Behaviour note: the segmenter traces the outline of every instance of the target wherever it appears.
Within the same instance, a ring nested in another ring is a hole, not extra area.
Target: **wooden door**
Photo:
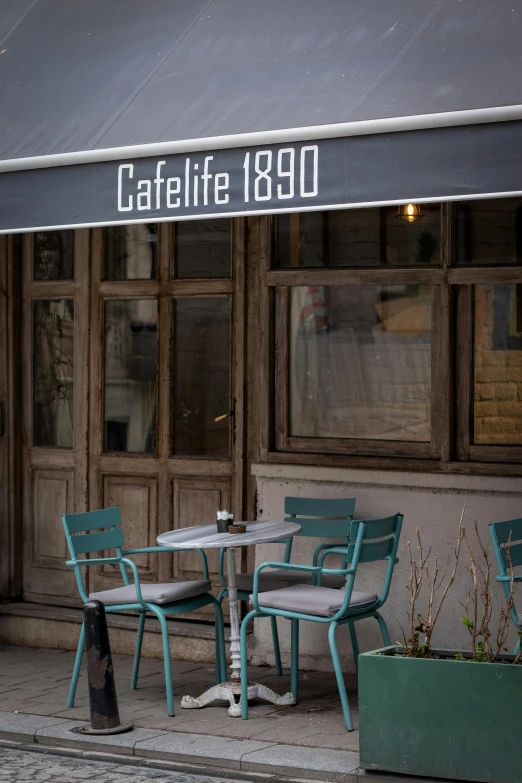
[[[240,517],[242,510],[244,259],[244,221],[221,219],[114,227],[92,231],[89,481],[91,509],[115,505],[121,508],[126,544],[130,547],[155,546],[157,534],[172,529],[215,521],[217,509],[226,507]],[[136,557],[143,581],[162,581],[201,578],[201,562],[197,553],[149,555]],[[110,589],[121,581],[115,568],[105,567],[90,576],[94,589]],[[213,578],[217,576],[217,554],[210,553],[209,563]],[[198,616],[208,617],[208,609],[202,609]]]
[[[67,605],[79,604],[79,597],[72,570],[64,565],[68,556],[61,519],[63,513],[87,510],[88,394],[89,341],[89,232],[66,230],[24,235],[22,243],[22,426],[23,502],[23,595],[26,600]]]

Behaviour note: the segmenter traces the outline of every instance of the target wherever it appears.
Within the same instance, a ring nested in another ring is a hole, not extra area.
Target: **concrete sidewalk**
[[[135,760],[164,761],[193,767],[322,781],[360,781],[365,778],[379,783],[400,781],[403,777],[366,772],[359,767],[358,732],[346,733],[334,677],[330,674],[307,672],[301,674],[299,704],[294,707],[277,707],[260,702],[251,704],[249,721],[229,717],[224,703],[198,710],[182,710],[179,703],[183,694],[198,695],[214,683],[214,669],[209,664],[173,662],[173,676],[176,699],[176,717],[167,717],[161,660],[143,658],[138,691],[128,689],[132,661],[130,656],[114,656],[121,721],[132,721],[135,729],[125,734],[106,736],[84,736],[71,731],[89,721],[85,673],[80,678],[76,706],[70,710],[65,707],[74,655],[69,651],[8,646],[0,655],[0,739],[55,748],[130,756]],[[280,678],[269,668],[252,668],[250,676],[282,693],[289,688],[288,675]],[[355,681],[351,679],[349,695],[356,727],[357,721]],[[412,783],[415,779],[403,778]]]

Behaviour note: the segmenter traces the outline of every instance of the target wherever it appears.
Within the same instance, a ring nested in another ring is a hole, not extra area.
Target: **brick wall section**
[[[478,444],[497,444],[518,445],[522,444],[522,350],[498,350],[493,347],[494,310],[493,304],[494,286],[476,286],[475,291],[475,340],[474,363],[474,442]],[[510,329],[511,333],[516,335],[515,310],[515,286],[512,286]]]

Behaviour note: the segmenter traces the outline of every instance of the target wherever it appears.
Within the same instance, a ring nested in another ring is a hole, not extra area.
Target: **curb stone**
[[[290,781],[305,783],[389,783],[449,783],[445,781],[369,771],[360,768],[358,754],[352,751],[330,750],[305,746],[286,745],[245,739],[234,739],[209,735],[169,732],[137,727],[125,734],[101,736],[75,734],[70,730],[85,725],[85,721],[75,721],[52,717],[0,711],[0,741],[6,741],[20,749],[51,753],[79,756],[87,760],[111,761],[118,763],[211,776],[225,775],[243,781],[281,783]]]

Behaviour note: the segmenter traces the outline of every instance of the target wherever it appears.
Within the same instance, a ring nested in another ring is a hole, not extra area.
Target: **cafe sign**
[[[516,121],[336,137],[291,143],[206,149],[201,142],[193,141],[199,151],[149,156],[146,145],[138,150],[120,148],[84,152],[80,163],[75,155],[0,162],[0,233],[60,228],[288,212],[472,198],[490,195],[513,195],[522,192],[522,121]]]

